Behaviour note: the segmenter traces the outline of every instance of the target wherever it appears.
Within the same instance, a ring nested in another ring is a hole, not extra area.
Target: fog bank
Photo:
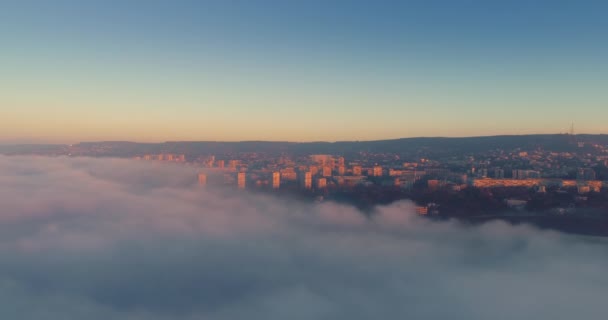
[[[196,186],[196,169],[188,166],[116,159],[21,157],[0,157],[0,313],[1,319],[353,319],[602,319],[608,286],[605,275],[608,264],[607,241],[493,222],[479,226],[465,226],[455,222],[432,222],[414,215],[412,203],[405,201],[377,208],[369,219],[352,206],[333,203],[301,203],[266,195]]]

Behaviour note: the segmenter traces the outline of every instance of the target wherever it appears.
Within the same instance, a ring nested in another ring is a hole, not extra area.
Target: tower
[[[314,176],[318,174],[319,168],[316,166],[310,166],[310,172],[312,176]]]
[[[572,122],[568,133],[568,137],[569,141],[571,144],[575,144],[577,143],[575,135],[574,126],[574,122]]]
[[[574,136],[574,122],[572,122],[571,125],[569,133],[571,136]]]

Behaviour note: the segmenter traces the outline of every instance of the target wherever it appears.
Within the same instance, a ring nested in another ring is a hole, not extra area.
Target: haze
[[[116,159],[21,157],[0,157],[0,197],[3,213],[0,217],[0,277],[1,319],[158,319],[373,319],[378,318],[449,319],[604,319],[606,289],[605,266],[608,262],[604,239],[584,238],[496,222],[474,227],[452,222],[432,222],[416,215],[412,203],[405,201],[378,207],[368,216],[350,206],[333,203],[303,203],[271,196],[196,186],[195,167]]]

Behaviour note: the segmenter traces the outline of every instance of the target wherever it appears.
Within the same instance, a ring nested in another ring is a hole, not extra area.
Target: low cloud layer
[[[607,241],[561,234],[497,222],[476,227],[464,226],[454,222],[431,222],[414,215],[409,201],[378,207],[370,219],[352,207],[333,203],[307,204],[257,194],[197,187],[194,167],[113,159],[0,157],[0,319],[266,319],[604,319],[608,260]]]

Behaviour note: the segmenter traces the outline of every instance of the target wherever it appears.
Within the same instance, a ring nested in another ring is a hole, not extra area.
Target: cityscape
[[[138,161],[147,161],[186,166],[200,171],[191,180],[200,186],[261,192],[308,201],[333,201],[351,204],[365,210],[404,199],[412,200],[417,204],[416,213],[432,217],[453,217],[484,221],[493,218],[522,221],[560,230],[585,234],[608,235],[608,188],[608,139],[604,136],[560,134],[543,136],[462,138],[472,141],[458,142],[458,137],[449,143],[462,143],[470,152],[450,151],[443,148],[426,146],[408,147],[415,139],[392,142],[402,146],[381,147],[372,151],[356,150],[366,146],[351,145],[348,152],[340,153],[308,154],[304,149],[332,150],[326,146],[322,148],[298,144],[263,142],[263,152],[254,151],[257,143],[215,143],[213,148],[203,142],[145,144],[114,142],[83,143],[67,146],[54,146],[52,150],[30,145],[31,150],[11,150],[8,154],[23,152],[41,155],[102,157],[119,156]],[[505,139],[526,140],[525,147],[499,147]],[[489,140],[488,147],[480,147],[476,140]],[[141,153],[141,148],[154,150],[159,153]],[[438,144],[431,138],[427,145]],[[185,153],[164,152],[168,149]]]
[[[606,312],[608,249],[608,1],[478,0],[0,0],[0,319],[15,320],[453,320],[604,320]]]

